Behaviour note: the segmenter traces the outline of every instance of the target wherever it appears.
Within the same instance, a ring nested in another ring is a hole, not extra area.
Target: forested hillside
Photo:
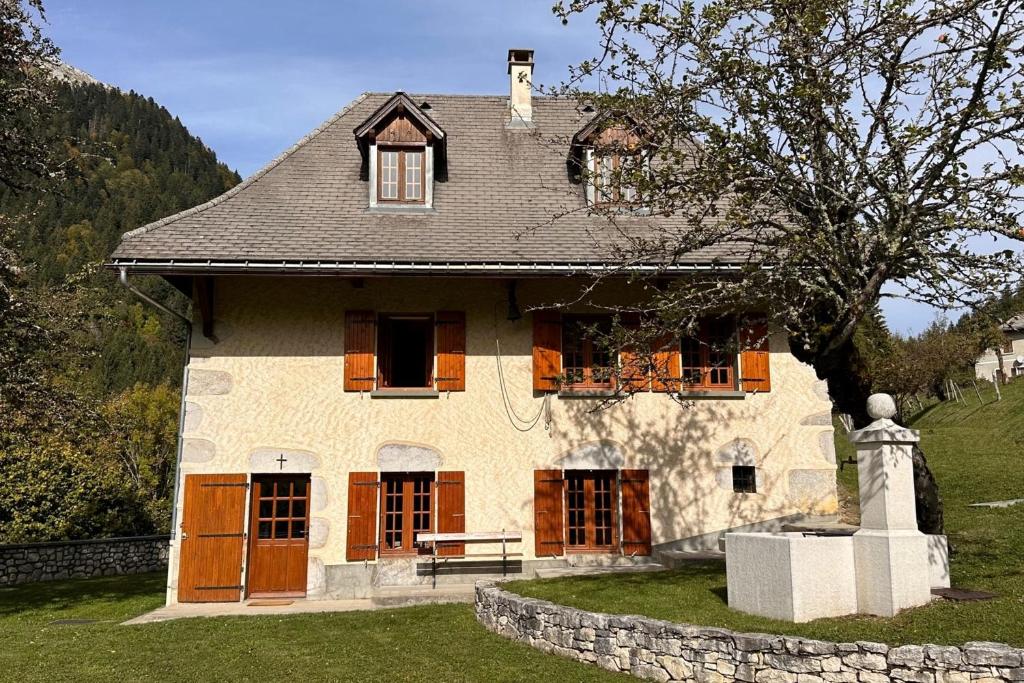
[[[90,388],[105,394],[122,390],[137,382],[178,382],[180,329],[164,329],[156,315],[115,286],[112,274],[96,273],[97,267],[108,257],[124,232],[210,199],[239,182],[238,176],[224,165],[170,113],[150,99],[97,84],[58,84],[49,128],[62,177],[34,191],[18,193],[0,190],[0,213],[14,218],[16,243],[33,285],[58,289],[73,280],[79,289],[90,288],[89,312],[97,318],[89,331],[97,337],[97,356],[90,363]],[[162,301],[174,300],[173,290],[156,278],[144,285]]]
[[[212,198],[240,180],[171,114],[151,99],[96,84],[57,83],[45,125],[52,149],[51,178],[18,191],[0,184],[0,248],[3,252],[0,342],[0,543],[157,532],[167,529],[184,332],[180,323],[140,303],[101,266],[124,232]],[[188,302],[159,278],[138,278],[137,283],[153,297],[184,313]]]

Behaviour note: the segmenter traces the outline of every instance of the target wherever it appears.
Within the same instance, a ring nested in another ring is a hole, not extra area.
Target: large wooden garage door
[[[241,596],[241,572],[244,538],[245,507],[247,488],[246,474],[205,474],[186,476],[178,588],[178,601],[183,602],[221,602],[238,601]]]

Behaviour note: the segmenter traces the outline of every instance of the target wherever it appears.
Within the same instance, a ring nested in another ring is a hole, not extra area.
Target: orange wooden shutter
[[[372,391],[374,387],[375,372],[374,367],[374,357],[376,330],[376,318],[373,311],[349,310],[345,316],[345,368],[344,391]]]
[[[535,553],[537,557],[561,556],[564,552],[563,509],[563,480],[561,470],[535,470],[535,496],[534,500],[535,516]]]
[[[347,561],[375,560],[377,547],[376,524],[378,489],[378,474],[374,472],[349,472],[348,501],[347,551],[346,556]]]
[[[621,369],[619,380],[624,391],[629,392],[646,391],[650,389],[648,359],[644,354],[638,353],[634,345],[626,345],[621,349],[619,354]],[[621,319],[621,326],[627,330],[635,330],[639,328],[641,322],[638,314],[624,314]]]
[[[437,483],[436,490],[438,498],[437,513],[437,533],[465,533],[465,472],[439,472],[437,476]],[[437,555],[442,556],[461,556],[465,554],[465,544],[460,542],[446,542],[437,546]]]
[[[767,392],[771,391],[770,360],[767,319],[762,318],[749,318],[741,322],[740,341],[742,349],[741,354],[741,363],[742,385],[743,390],[749,392]]]
[[[652,390],[656,392],[677,392],[681,390],[681,358],[678,338],[673,335],[667,335],[652,343],[653,351],[653,369]]]
[[[436,316],[437,334],[437,357],[436,382],[438,391],[465,391],[465,358],[466,330],[465,313],[461,311],[439,311]]]
[[[561,338],[562,334],[561,315],[556,311],[534,311],[533,316],[533,388],[537,391],[558,391],[558,378],[561,373]]]
[[[247,474],[188,474],[185,478],[178,586],[178,601],[183,602],[237,602],[241,596],[241,578],[244,537],[245,511],[247,495]]]
[[[624,555],[631,556],[635,555],[644,556],[650,555],[652,551],[651,536],[649,481],[649,470],[621,470],[622,528],[622,550]]]

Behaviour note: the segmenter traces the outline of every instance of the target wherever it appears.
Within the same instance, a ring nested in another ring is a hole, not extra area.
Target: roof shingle
[[[280,262],[409,263],[591,264],[612,261],[610,249],[620,230],[649,230],[661,220],[646,216],[618,216],[613,222],[585,210],[582,186],[570,182],[566,162],[572,137],[591,117],[570,100],[540,97],[533,104],[534,129],[507,129],[507,97],[495,96],[412,95],[413,101],[430,103],[430,115],[447,133],[448,181],[434,184],[434,210],[419,213],[368,209],[368,182],[359,179],[361,157],[352,131],[394,94],[373,92],[360,97],[257,174],[215,200],[125,234],[112,257],[113,265],[165,262]],[[693,254],[693,263],[707,263],[730,256],[725,246]]]

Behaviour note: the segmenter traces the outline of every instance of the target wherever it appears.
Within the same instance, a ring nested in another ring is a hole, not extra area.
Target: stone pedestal
[[[895,425],[883,411],[878,419],[866,428],[852,433],[849,438],[857,448],[858,473],[861,508],[861,528],[853,537],[859,612],[882,616],[892,616],[902,609],[926,604],[930,599],[930,567],[928,538],[917,530],[913,478],[912,449],[919,439],[918,432]]]

